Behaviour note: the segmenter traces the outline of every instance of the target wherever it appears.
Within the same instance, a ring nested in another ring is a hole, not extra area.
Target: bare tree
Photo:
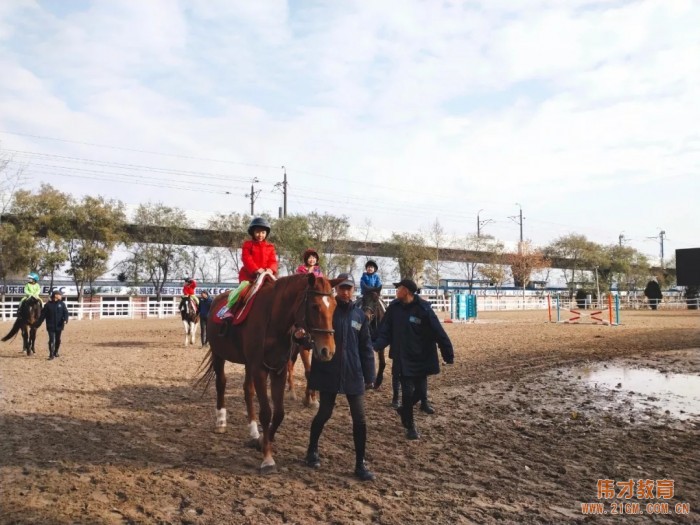
[[[504,250],[504,246],[502,242],[496,240],[493,236],[487,235],[478,236],[475,234],[469,235],[458,242],[461,249],[474,252],[479,254],[479,258],[468,262],[462,262],[458,264],[467,282],[468,290],[471,295],[474,284],[480,275],[483,275],[481,269],[490,264],[495,264],[500,261]]]
[[[157,301],[161,301],[162,287],[166,281],[179,271],[188,271],[189,260],[186,249],[183,245],[190,238],[187,229],[191,226],[184,211],[178,208],[168,207],[161,203],[140,204],[134,218],[134,226],[139,240],[133,244],[132,257],[127,267],[135,280],[143,278],[153,284],[156,292]]]
[[[244,239],[247,238],[247,228],[251,219],[250,215],[233,212],[227,215],[219,214],[208,221],[208,228],[213,231],[213,239],[218,245],[226,250],[229,256],[232,269],[237,276],[241,267],[240,248]]]
[[[429,228],[425,236],[429,248],[430,256],[427,260],[427,275],[429,280],[433,281],[436,287],[439,287],[439,283],[444,265],[444,261],[441,258],[440,251],[448,247],[448,238],[442,226],[437,218],[436,218]]]
[[[397,262],[397,272],[401,278],[409,278],[417,282],[421,288],[426,259],[428,259],[430,255],[429,249],[425,246],[425,241],[422,235],[418,234],[407,234],[393,233],[389,242],[390,246],[390,252]]]

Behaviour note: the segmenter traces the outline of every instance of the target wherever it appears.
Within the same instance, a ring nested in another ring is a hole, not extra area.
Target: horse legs
[[[255,390],[251,375],[246,366],[244,385],[244,398],[245,400],[248,418],[248,430],[250,439],[256,443],[259,441],[260,436],[257,421],[254,402]]]
[[[291,399],[296,401],[297,398],[294,383],[294,375],[295,357],[293,353],[287,363],[287,384]]]
[[[374,388],[379,389],[383,381],[383,376],[386,365],[385,353],[384,349],[378,352],[379,364]]]
[[[35,348],[36,334],[37,330],[36,329],[32,327],[29,332],[29,336],[30,348],[32,354],[36,353],[35,352]]]
[[[226,386],[225,363],[224,359],[214,354],[212,360],[212,364],[215,374],[215,380],[217,396],[216,413],[216,420],[215,433],[224,433],[226,430],[226,423],[225,392]]]
[[[191,322],[189,323],[190,343],[190,344],[194,346],[196,337],[195,338],[198,324],[199,323]]]
[[[31,356],[31,351],[28,328],[26,326],[22,326],[21,329],[23,344],[23,351],[26,352],[27,356]]]
[[[183,319],[183,323],[185,331],[185,337],[184,344],[186,348],[188,345],[188,338],[190,326],[189,328],[189,322],[185,319]]]
[[[272,456],[272,446],[270,438],[270,425],[272,416],[272,412],[267,390],[267,384],[268,372],[261,368],[256,371],[253,375],[253,381],[259,404],[259,411],[260,421],[262,428],[261,447],[263,454],[263,460],[261,464],[261,473],[265,474],[275,472],[276,468],[274,460]]]
[[[315,391],[309,388],[309,382],[311,366],[311,350],[301,348],[300,354],[305,372],[306,385],[304,405],[307,407],[318,408],[319,402]]]
[[[272,402],[273,408],[272,420],[269,432],[269,438],[270,442],[273,442],[277,430],[281,424],[285,416],[284,401],[284,390],[286,369],[283,369],[278,372],[273,372],[270,377]]]

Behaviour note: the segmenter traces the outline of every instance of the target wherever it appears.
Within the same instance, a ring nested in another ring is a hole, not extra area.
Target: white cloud
[[[698,243],[684,210],[696,205],[698,188],[691,175],[698,172],[700,64],[700,6],[691,1],[536,1],[525,4],[502,0],[483,2],[372,2],[305,4],[218,1],[94,2],[85,11],[52,12],[35,2],[0,3],[0,68],[7,73],[0,84],[0,129],[181,156],[159,156],[2,134],[3,147],[210,173],[230,180],[202,179],[194,186],[183,175],[173,175],[171,183],[215,193],[147,188],[132,184],[51,175],[49,181],[68,191],[102,193],[134,203],[156,197],[187,208],[247,210],[248,179],[261,178],[259,207],[274,213],[282,198],[271,190],[285,164],[290,175],[290,210],[348,213],[358,225],[368,216],[384,231],[415,230],[439,216],[450,231],[463,234],[473,230],[476,212],[483,208],[495,222],[490,231],[512,241],[518,229],[507,217],[517,212],[516,201],[526,210],[526,236],[543,243],[566,231],[579,231],[600,242],[614,241],[621,229],[640,239],[663,226],[678,243]],[[661,187],[670,196],[647,208],[644,194]],[[253,163],[260,167],[187,159],[183,156]],[[37,180],[46,172],[35,168]]]

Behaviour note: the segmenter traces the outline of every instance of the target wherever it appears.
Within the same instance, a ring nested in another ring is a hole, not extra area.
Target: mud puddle
[[[700,417],[700,376],[697,371],[698,350],[688,350],[657,356],[651,356],[634,360],[616,360],[607,362],[590,364],[564,370],[564,377],[573,382],[578,382],[586,387],[588,391],[614,395],[595,396],[597,407],[607,411],[615,411],[621,408],[642,413],[642,419],[647,419],[654,413],[662,413],[674,419],[685,420]]]

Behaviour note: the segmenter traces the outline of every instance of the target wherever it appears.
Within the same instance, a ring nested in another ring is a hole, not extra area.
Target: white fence
[[[67,298],[65,302],[72,320],[117,319],[164,318],[178,316],[179,297],[170,297],[164,298],[159,302],[153,297],[100,297],[93,300],[87,299],[81,304],[74,298]],[[21,297],[6,297],[0,304],[0,314],[3,321],[14,321]]]
[[[178,308],[180,297],[165,297],[159,302],[153,297],[133,296],[129,297],[119,296],[105,296],[87,300],[81,305],[75,298],[70,297],[65,300],[72,320],[111,319],[135,319],[175,317],[179,315]],[[477,297],[477,311],[548,310],[547,296],[540,295],[518,296],[481,296]],[[0,303],[0,315],[2,321],[14,321],[18,305],[21,297],[7,296]],[[450,313],[451,302],[449,296],[432,294],[424,297],[437,313]],[[688,305],[685,300],[665,299],[658,306],[658,310],[687,309]],[[620,303],[620,309],[643,309],[650,308],[645,300],[627,301],[623,299]],[[576,301],[560,296],[560,304],[562,309],[578,309]],[[600,308],[594,303],[587,306],[591,308]],[[696,299],[696,304],[700,305],[700,299]],[[551,304],[554,308],[554,297]],[[393,298],[384,296],[389,300]]]

